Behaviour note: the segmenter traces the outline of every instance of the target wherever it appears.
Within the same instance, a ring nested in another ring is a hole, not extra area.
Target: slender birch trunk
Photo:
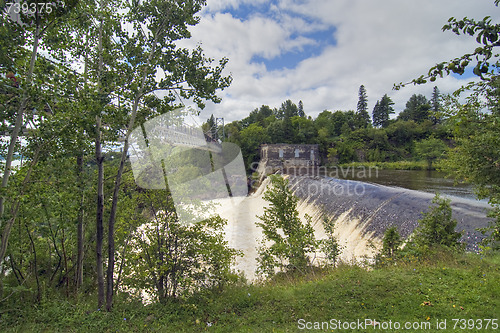
[[[162,31],[163,25],[155,32],[153,45],[142,73],[141,84],[139,90],[135,96],[130,119],[128,125],[119,167],[115,182],[108,226],[108,256],[107,279],[106,302],[106,307],[107,311],[111,311],[113,303],[113,285],[115,257],[114,232],[118,199],[122,176],[128,152],[130,135],[131,135],[135,122],[138,107],[140,100],[143,96],[147,75],[147,70],[151,64],[152,58],[156,50],[158,38]]]
[[[105,299],[105,295],[103,261],[103,256],[102,252],[103,248],[103,241],[104,229],[103,225],[104,205],[104,174],[102,150],[101,144],[102,140],[102,135],[101,130],[102,122],[100,113],[101,109],[95,119],[96,122],[95,156],[98,170],[97,189],[97,201],[96,224],[96,255],[97,275],[98,297],[98,308],[100,308],[104,305]],[[99,60],[98,65],[98,90],[99,98],[101,97],[102,85],[101,79],[103,68],[103,18],[101,13],[101,19],[99,28],[98,47]],[[101,12],[105,7],[106,1],[102,1],[100,8]],[[100,101],[98,104],[100,109],[102,107]]]

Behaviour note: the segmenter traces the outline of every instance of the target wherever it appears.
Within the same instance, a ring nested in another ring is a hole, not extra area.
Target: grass
[[[391,170],[428,170],[428,165],[426,161],[398,161],[394,162],[353,162],[339,165],[339,167],[346,168],[350,167],[359,168],[371,168],[369,167],[375,168]],[[436,168],[433,166],[433,171]]]
[[[0,331],[5,332],[229,332],[293,332],[302,331],[298,325],[331,324],[331,319],[346,322],[369,319],[374,319],[380,322],[413,322],[430,324],[433,332],[438,320],[447,320],[447,332],[461,331],[453,328],[453,319],[495,319],[499,322],[500,296],[500,255],[484,257],[474,254],[448,255],[435,256],[424,262],[413,261],[378,269],[369,270],[356,266],[342,265],[334,270],[317,272],[308,276],[276,279],[262,284],[232,286],[225,289],[222,293],[198,295],[188,300],[145,306],[136,301],[118,299],[113,312],[95,311],[95,296],[74,305],[70,302],[50,300],[37,307],[3,314],[0,320]],[[373,329],[346,329],[350,332],[365,332]],[[400,330],[380,330],[388,333]]]

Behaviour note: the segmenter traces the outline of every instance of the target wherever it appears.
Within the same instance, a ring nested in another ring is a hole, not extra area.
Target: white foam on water
[[[268,207],[269,203],[262,197],[269,184],[268,177],[253,195],[246,197],[233,209],[226,209],[230,204],[230,198],[214,200],[220,204],[214,211],[228,221],[224,231],[229,247],[243,251],[244,257],[238,257],[233,268],[242,271],[248,280],[252,281],[256,279],[257,260],[257,248],[262,238],[262,229],[255,224],[261,221],[256,217],[264,214],[264,207]],[[364,233],[364,223],[349,216],[351,209],[338,217],[335,222],[335,235],[343,249],[339,259],[345,262],[361,262],[365,259],[373,258],[375,253],[373,246],[380,248],[381,240],[373,237],[373,233]],[[323,225],[323,210],[313,203],[301,199],[297,207],[300,219],[304,222],[305,213],[312,218],[312,224],[317,239],[323,239],[327,238]],[[323,257],[320,252],[317,257]]]

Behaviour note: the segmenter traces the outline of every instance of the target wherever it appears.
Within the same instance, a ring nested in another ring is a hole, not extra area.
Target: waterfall
[[[295,195],[303,201],[320,208],[331,219],[340,226],[347,222],[357,225],[354,229],[360,231],[363,238],[381,240],[387,228],[396,226],[401,236],[406,239],[418,225],[418,220],[422,217],[422,213],[428,211],[434,195],[430,193],[357,181],[328,178],[290,176],[289,181]],[[487,226],[490,219],[486,216],[488,211],[491,207],[486,203],[474,200],[449,196],[452,213],[452,217],[457,220],[457,231],[464,231],[462,239],[466,244],[469,251],[474,251],[478,249],[477,244],[485,237],[475,229]]]
[[[343,248],[340,259],[347,262],[360,261],[373,258],[380,248],[385,230],[395,225],[403,238],[408,237],[417,226],[423,212],[427,211],[434,194],[355,181],[326,178],[295,176],[284,176],[289,179],[290,185],[299,200],[297,209],[303,222],[306,213],[311,217],[317,240],[327,238],[323,226],[323,215],[335,222],[335,235]],[[215,200],[220,204],[217,213],[228,221],[225,231],[225,236],[229,246],[242,251],[245,256],[238,258],[234,268],[241,270],[249,280],[253,280],[255,276],[257,252],[256,248],[262,238],[262,231],[255,223],[261,221],[256,217],[263,214],[268,202],[263,199],[263,195],[270,184],[267,177],[255,192],[239,202],[238,206],[229,209],[229,199],[221,199]],[[474,229],[486,226],[489,220],[486,216],[489,206],[483,202],[454,197],[451,202],[453,217],[458,221],[457,230],[465,230],[462,240],[467,243],[468,250],[477,250],[477,244],[484,236]]]

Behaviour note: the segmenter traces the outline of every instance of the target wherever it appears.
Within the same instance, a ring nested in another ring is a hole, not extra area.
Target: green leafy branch
[[[447,24],[443,26],[442,31],[451,31],[458,35],[468,35],[476,38],[477,43],[481,44],[473,52],[465,54],[452,60],[439,63],[429,69],[428,73],[406,83],[394,84],[393,90],[397,90],[411,83],[415,85],[429,82],[434,82],[438,77],[442,78],[453,73],[460,75],[464,74],[465,70],[471,63],[475,63],[473,73],[484,81],[488,81],[497,74],[500,66],[499,58],[500,54],[495,53],[495,47],[500,46],[500,24],[493,24],[490,16],[486,16],[485,18],[479,21],[465,17],[461,20],[458,20],[453,17],[449,19]],[[495,1],[497,7],[500,1]]]

